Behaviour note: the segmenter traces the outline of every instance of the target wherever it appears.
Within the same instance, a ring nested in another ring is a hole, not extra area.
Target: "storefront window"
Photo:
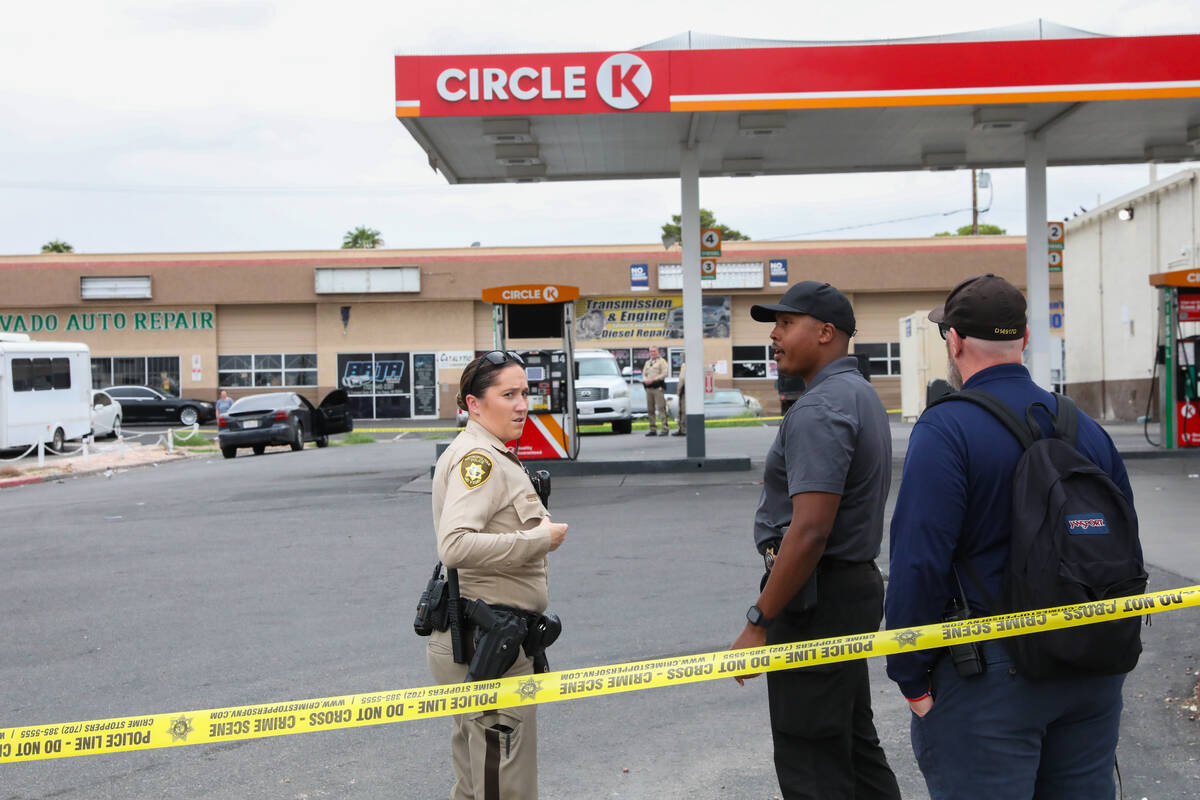
[[[266,387],[309,387],[317,385],[317,355],[310,354],[278,354],[222,355],[218,356],[218,374],[219,386],[223,388]]]
[[[91,359],[92,379],[92,388],[101,389],[110,386],[146,386],[176,397],[180,394],[180,358],[176,356],[136,356],[134,357],[99,357]]]
[[[888,343],[860,343],[856,342],[854,348],[856,355],[866,355],[870,362],[870,372],[872,376],[897,376],[901,374],[900,351],[900,346],[898,342]]]
[[[771,377],[769,367],[770,359],[770,348],[766,346],[754,345],[756,346],[732,346],[732,378],[766,378]]]

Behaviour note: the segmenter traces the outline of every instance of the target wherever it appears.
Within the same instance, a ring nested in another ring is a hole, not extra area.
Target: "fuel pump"
[[[1150,275],[1150,283],[1159,289],[1162,350],[1158,362],[1164,365],[1164,382],[1162,396],[1163,445],[1167,449],[1186,447],[1200,447],[1200,392],[1198,392],[1197,363],[1200,358],[1200,335],[1183,335],[1183,323],[1200,322],[1200,270],[1192,269]]]
[[[495,305],[493,315],[497,346],[502,349],[516,348],[524,360],[529,391],[529,409],[524,429],[519,439],[507,444],[521,459],[574,459],[578,456],[579,442],[574,387],[574,300],[579,297],[578,287],[534,284],[496,287],[483,290],[482,299]],[[562,349],[522,349],[511,340],[544,339],[562,338]]]

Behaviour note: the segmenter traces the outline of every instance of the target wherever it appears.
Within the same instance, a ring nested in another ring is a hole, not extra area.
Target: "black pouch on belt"
[[[529,626],[528,633],[523,645],[526,655],[533,659],[534,665],[534,672],[539,674],[550,671],[547,657],[545,653],[546,649],[554,643],[560,635],[562,626],[561,621],[557,615],[550,613],[536,615],[535,621]]]
[[[504,675],[513,665],[528,634],[528,625],[525,615],[492,608],[485,601],[475,600],[469,603],[464,614],[474,628],[474,653],[467,671],[466,681],[490,680]]]
[[[435,567],[432,575],[419,599],[413,626],[415,633],[420,636],[429,636],[434,631],[445,631],[449,625],[449,596],[448,583],[442,576],[442,565],[440,560]]]

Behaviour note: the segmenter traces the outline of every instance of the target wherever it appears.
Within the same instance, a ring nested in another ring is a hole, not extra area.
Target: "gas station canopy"
[[[1194,160],[1200,135],[1200,36],[1106,37],[1037,22],[1031,29],[1010,29],[929,40],[842,44],[770,42],[686,35],[625,52],[396,56],[396,115],[427,153],[431,164],[451,183],[472,183],[679,177],[681,145],[698,153],[700,176],[821,173],[1026,166],[1027,135],[1045,141],[1047,166]]]
[[[1023,166],[1025,174],[1026,280],[1030,335],[1026,356],[1034,382],[1050,387],[1047,166],[1192,160],[1200,141],[1200,35],[1105,37],[1038,21],[1035,25],[918,40],[851,43],[782,42],[685,35],[625,52],[396,56],[396,114],[449,183],[531,182],[676,177],[680,178],[684,325],[687,362],[702,362],[699,197],[699,177]],[[704,457],[702,409],[688,409],[688,455]],[[698,370],[686,375],[688,397],[702,397]]]

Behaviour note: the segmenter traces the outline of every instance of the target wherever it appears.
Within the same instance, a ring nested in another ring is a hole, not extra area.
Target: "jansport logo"
[[[1066,517],[1068,532],[1073,535],[1090,534],[1109,534],[1109,526],[1103,514],[1096,513],[1077,515],[1070,515]]]

